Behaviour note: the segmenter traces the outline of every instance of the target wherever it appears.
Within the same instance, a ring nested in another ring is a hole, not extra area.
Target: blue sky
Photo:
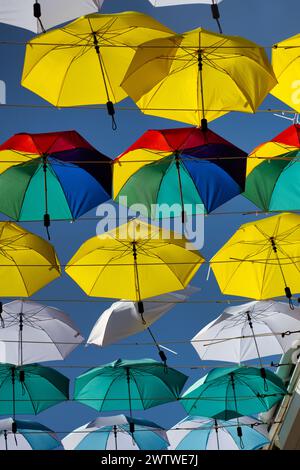
[[[60,110],[53,108],[44,109],[0,107],[0,142],[4,141],[13,134],[20,132],[45,132],[75,129],[101,151],[113,158],[128,147],[148,128],[177,127],[180,123],[143,115],[138,110],[117,112],[118,130],[113,132],[105,111],[101,110],[76,109]],[[299,33],[300,4],[298,0],[224,0],[220,5],[221,18],[224,34],[241,35],[262,45],[269,46],[287,37]],[[63,274],[61,278],[39,292],[33,298],[62,309],[71,316],[86,338],[99,315],[111,303],[103,299],[89,299],[67,275]],[[288,121],[275,117],[270,112],[253,115],[233,113],[210,123],[212,129],[246,151],[271,138],[289,125]],[[201,26],[217,32],[216,22],[212,21],[210,9],[207,5],[195,5],[161,8],[155,8],[146,0],[104,0],[103,13],[131,10],[140,11],[151,15],[177,32],[181,32]],[[213,303],[179,305],[153,326],[153,330],[160,340],[188,340],[206,324],[220,314],[225,305]],[[71,379],[71,396],[73,391],[73,379],[89,367],[104,364],[120,357],[129,359],[149,357],[157,359],[156,349],[150,346],[129,346],[118,344],[107,348],[79,347],[63,362],[52,363]],[[7,104],[46,104],[43,100],[20,86],[25,46],[10,46],[0,45],[0,79],[7,83]],[[66,263],[85,240],[95,235],[96,221],[80,220],[72,224],[65,222],[51,223],[52,240],[62,264]],[[97,416],[96,411],[78,403],[69,402],[52,408],[42,413],[35,419],[62,433],[59,437]],[[205,244],[202,251],[207,260],[216,252],[242,223],[252,220],[256,216],[236,215],[211,215],[205,218]],[[202,365],[192,346],[187,344],[169,346],[178,352],[178,357],[168,353],[170,365],[181,367],[183,372],[190,376],[188,386],[204,374],[204,370],[195,370],[191,367]],[[151,409],[135,415],[150,419],[167,428],[173,425],[186,415],[179,402]],[[203,266],[191,284],[203,288],[193,299],[204,301],[225,299],[220,292],[212,274],[206,282],[207,266]],[[27,41],[32,35],[27,31],[0,24],[0,41]],[[221,211],[247,211],[255,209],[251,203],[240,196],[221,207]],[[262,103],[261,109],[273,108],[286,109],[285,105],[270,96]],[[44,229],[38,224],[24,224],[28,229],[44,236]],[[125,341],[141,342],[150,340],[146,332]],[[72,299],[74,302],[56,302],[57,299]],[[95,211],[87,215],[95,216]]]

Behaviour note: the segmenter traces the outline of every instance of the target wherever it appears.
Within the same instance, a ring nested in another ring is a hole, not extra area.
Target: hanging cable
[[[220,22],[220,15],[218,5],[216,2],[216,0],[212,0],[211,10],[212,12],[212,16],[214,20],[216,20],[218,27],[220,35],[221,34],[223,34],[222,28]]]
[[[262,361],[259,350],[256,337],[253,326],[252,319],[250,315],[250,311],[247,311],[246,313],[249,326],[250,327],[253,338],[255,344],[258,360],[259,358],[261,377],[263,378],[264,384],[264,391],[268,391],[268,385],[266,379],[266,372],[264,367],[263,366]]]
[[[207,120],[205,114],[204,92],[203,75],[203,62],[202,51],[200,48],[198,51],[198,67],[200,82],[201,103],[202,109],[201,129],[202,131],[206,131],[208,129],[208,125]]]
[[[181,205],[181,216],[183,226],[185,223],[185,212],[184,207],[185,209],[183,194],[182,182],[181,177],[180,168],[180,164],[179,153],[177,152],[175,152],[175,163],[177,172],[179,189]]]
[[[48,193],[47,174],[47,155],[43,155],[42,160],[43,158],[43,163],[44,183],[44,191],[45,207],[45,211],[43,219],[44,221],[44,226],[46,229],[48,240],[50,240],[50,235],[49,231],[50,223],[50,216],[48,212]]]
[[[230,373],[230,377],[233,394],[234,400],[235,409],[237,416],[237,436],[239,437],[240,441],[240,446],[242,450],[244,447],[243,439],[242,438],[243,434],[242,427],[240,426],[238,409],[237,402],[236,392],[235,388],[234,375],[233,373]]]
[[[2,315],[3,311],[3,304],[1,300],[0,302],[0,320],[1,328],[5,328],[5,325],[4,320]]]
[[[285,286],[285,293],[287,298],[289,302],[289,307],[290,305],[291,310],[294,310],[294,307],[292,299],[292,294],[290,289],[287,285],[286,279],[281,265],[280,259],[279,259],[277,246],[275,240],[276,239],[272,236],[270,239],[271,245],[277,259],[278,263]]]
[[[105,73],[100,52],[100,48],[98,38],[96,32],[93,32],[91,24],[89,19],[89,21],[92,32],[94,47],[97,54],[101,71],[103,81],[106,94],[107,98],[107,102],[106,104],[108,115],[111,116],[112,122],[112,129],[116,131],[117,127],[115,119],[115,111],[113,103],[110,99]]]
[[[40,26],[43,33],[47,32],[46,31],[43,25],[41,18],[41,7],[40,3],[36,0],[34,4],[33,5],[33,14],[34,16],[37,20]]]
[[[135,427],[133,420],[132,405],[131,391],[130,382],[130,372],[128,366],[126,369],[126,376],[128,389],[128,393],[129,407],[130,417],[129,430],[131,434],[133,439],[134,439],[134,435]]]

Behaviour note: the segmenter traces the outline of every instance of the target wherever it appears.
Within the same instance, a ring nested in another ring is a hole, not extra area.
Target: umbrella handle
[[[218,25],[219,31],[221,35],[223,33],[220,22],[220,15],[218,6],[215,2],[215,0],[212,0],[211,11],[212,11],[212,15],[213,19],[215,19]]]
[[[0,300],[0,316],[1,328],[5,328],[5,324],[2,316],[3,310],[3,304]]]
[[[34,4],[33,5],[33,14],[35,18],[36,18],[39,23],[43,33],[47,32],[46,31],[42,23],[41,18],[41,7],[40,3],[36,0]]]

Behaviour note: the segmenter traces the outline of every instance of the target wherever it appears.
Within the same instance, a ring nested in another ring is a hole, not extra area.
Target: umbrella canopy
[[[220,33],[222,33],[222,30],[219,21],[220,15],[218,7],[218,3],[221,3],[222,0],[149,0],[152,4],[153,6],[158,7],[173,6],[187,4],[211,4],[212,15],[214,19],[216,19],[218,24]]]
[[[296,214],[283,213],[279,215],[244,224],[236,232],[215,255],[211,260],[211,266],[221,290],[225,294],[249,297],[259,300],[285,295],[290,301],[293,293],[299,292],[300,269],[300,216]]]
[[[26,365],[18,367],[11,364],[0,364],[0,414],[5,415],[12,414],[14,420],[16,414],[37,414],[47,409],[68,399],[69,379],[54,369],[47,367],[40,366],[39,364]]]
[[[92,14],[84,16],[61,28],[47,33],[31,40],[26,47],[26,54],[22,80],[22,85],[56,106],[75,106],[107,103],[108,113],[113,117],[114,113],[113,104],[122,100],[127,96],[120,84],[133,57],[137,47],[144,42],[156,38],[162,38],[174,34],[171,30],[151,17],[139,12],[122,12],[114,14]]]
[[[251,152],[247,159],[247,174],[246,185],[244,195],[256,205],[265,211],[298,210],[300,206],[300,195],[299,191],[300,175],[300,167],[299,163],[300,151],[300,124],[294,124],[269,141],[260,145]]]
[[[187,4],[204,4],[221,3],[222,0],[149,0],[152,5],[157,7],[170,6],[180,5]]]
[[[61,440],[65,450],[156,450],[160,450],[168,448],[169,443],[166,432],[159,426],[152,422],[140,419],[135,419],[122,415],[116,415],[118,416],[100,417],[78,428]],[[134,434],[130,432],[130,424],[133,423],[135,428]]]
[[[40,237],[37,236],[14,223],[10,222],[0,222],[0,263],[1,267],[0,274],[0,296],[7,297],[17,296],[20,297],[29,297],[49,283],[60,276],[61,272],[59,263],[53,246]]]
[[[192,340],[192,344],[202,360],[217,360],[240,363],[249,360],[266,356],[280,355],[285,353],[291,348],[294,341],[300,339],[300,311],[300,307],[291,312],[289,305],[281,302],[267,301],[256,301],[228,308],[215,320],[210,323],[199,332]],[[299,331],[298,333],[291,335],[281,335],[286,331]]]
[[[197,214],[200,205],[201,212],[208,213],[242,192],[245,185],[246,167],[246,153],[213,132],[209,130],[204,131],[199,128],[176,128],[178,129],[149,130],[142,135],[133,145],[114,161],[113,169],[114,179],[114,197],[121,202],[120,197],[126,196],[128,206],[137,203],[143,204],[147,209],[147,214],[153,217],[170,217],[170,211],[166,214],[163,207],[173,207],[176,203],[180,209],[179,216],[184,211],[190,214]],[[152,206],[156,208],[155,214],[152,210]],[[176,216],[178,211],[171,214]]]
[[[16,220],[35,220],[58,219],[74,220],[93,208],[111,198],[112,172],[110,159],[99,152],[75,131],[64,131],[38,134],[21,133],[13,136],[0,146],[0,211]]]
[[[60,441],[54,432],[50,429],[42,424],[26,420],[14,420],[11,418],[8,418],[0,420],[0,450],[51,450],[60,446]]]
[[[142,299],[185,288],[205,260],[198,251],[186,248],[186,241],[184,237],[171,231],[165,230],[135,219],[128,223],[90,239],[83,244],[68,263],[66,267],[67,274],[90,296],[102,297],[125,298],[140,303]],[[139,304],[139,312],[142,313]]]
[[[287,392],[283,382],[277,375],[268,370],[265,371],[265,378],[262,377],[260,369],[253,367],[237,367],[212,369],[209,373],[200,379],[185,391],[181,398],[181,402],[187,412],[192,415],[228,420],[242,416],[250,415],[269,410],[272,406],[281,401]]]
[[[208,125],[206,119],[210,121],[223,115],[232,110],[246,112],[254,112],[277,82],[263,48],[252,42],[242,38],[233,36],[225,36],[199,28],[179,35],[152,41],[147,43],[147,47],[140,48],[136,53],[122,82],[122,87],[141,109],[144,113],[184,122],[204,128]]]
[[[74,396],[76,400],[99,411],[130,410],[130,415],[132,418],[132,410],[143,410],[166,403],[176,401],[178,398],[187,379],[187,376],[171,368],[167,368],[161,363],[151,359],[131,360],[124,360],[120,359],[109,364],[95,368],[89,370],[85,373],[76,378]]]
[[[237,434],[237,420],[224,421],[194,416],[188,416],[170,429],[167,433],[168,438],[170,442],[169,450],[253,450],[261,448],[269,443],[267,427],[261,422],[250,417],[243,417],[239,419],[239,425],[242,429],[243,435],[242,440]]]
[[[95,324],[91,332],[87,341],[88,344],[95,344],[99,346],[105,346],[117,342],[122,339],[145,330],[162,316],[179,303],[183,303],[198,289],[194,287],[189,286],[185,289],[176,293],[164,294],[160,296],[151,298],[144,302],[144,311],[143,315],[144,321],[142,320],[141,315],[138,311],[138,304],[128,301],[121,301],[113,303],[108,309],[104,311]]]
[[[299,47],[300,34],[286,39],[274,45],[272,51],[272,64],[278,83],[271,92],[275,97],[279,99],[298,112],[300,112],[299,76],[299,62],[300,58],[298,45]]]
[[[102,5],[103,0],[1,0],[0,11],[0,22],[27,29],[35,33],[39,33],[49,28],[89,13],[97,12]]]
[[[0,341],[0,362],[18,365],[54,360],[62,360],[80,344],[84,340],[78,329],[67,315],[55,308],[51,307],[47,307],[35,302],[19,300],[11,302],[3,305],[3,310],[1,314]]]

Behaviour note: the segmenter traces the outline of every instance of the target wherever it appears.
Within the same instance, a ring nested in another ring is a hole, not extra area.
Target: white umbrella
[[[179,302],[183,302],[199,289],[191,286],[189,286],[185,289],[174,293],[166,294],[150,298],[144,301],[144,312],[142,317],[138,310],[137,303],[129,301],[119,301],[112,304],[108,309],[104,311],[95,324],[86,343],[104,346],[117,342],[122,339],[143,331],[171,309]]]
[[[103,0],[16,0],[1,0],[0,5],[0,22],[27,29],[36,33],[42,32],[43,28],[46,30],[57,25],[87,14],[97,12],[102,6]],[[41,14],[40,18],[33,16],[39,14],[39,9]]]
[[[35,422],[22,420],[14,420],[11,418],[8,418],[0,420],[0,451],[7,450],[19,451],[28,450],[51,450],[60,446],[60,441],[54,432],[46,426]]]
[[[199,332],[192,340],[192,344],[199,355],[201,359],[212,360],[219,360],[227,362],[235,362],[240,363],[244,361],[262,357],[282,354],[286,352],[291,348],[294,341],[300,338],[300,332],[289,335],[280,335],[286,331],[300,331],[300,308],[290,309],[289,305],[281,302],[276,302],[271,301],[254,301],[238,306],[228,308],[215,320],[210,323]]]
[[[220,17],[219,9],[218,8],[218,4],[223,0],[149,0],[153,6],[158,7],[162,7],[179,5],[194,4],[211,4],[212,15],[213,17],[217,22],[219,29],[220,33],[222,33],[222,29],[219,21]]]
[[[3,305],[3,310],[1,314],[0,331],[0,362],[13,364],[17,365],[54,360],[62,360],[82,342],[83,338],[78,330],[69,317],[58,309],[41,305],[35,302],[21,300],[11,302]]]
[[[66,450],[137,450],[141,449],[148,450],[157,450],[166,449],[169,444],[166,432],[159,426],[152,422],[144,420],[130,418],[124,415],[119,415],[115,416],[100,417],[78,428],[65,437],[61,442]],[[134,425],[134,431],[132,431],[132,425]]]
[[[223,0],[149,0],[152,5],[159,7],[168,6],[172,6],[186,4],[211,4],[215,3],[216,4],[221,2]]]
[[[254,450],[260,448],[269,443],[267,427],[259,420],[248,417],[240,417],[237,423],[236,419],[225,421],[211,419],[193,416],[185,418],[168,431],[167,434],[170,444],[169,450]],[[237,432],[238,426],[240,429],[239,436]]]

